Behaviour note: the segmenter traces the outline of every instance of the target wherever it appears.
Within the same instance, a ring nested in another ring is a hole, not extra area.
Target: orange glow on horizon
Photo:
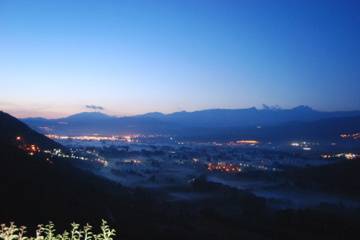
[[[255,145],[260,143],[259,141],[255,140],[239,140],[235,142],[236,144],[243,145]]]

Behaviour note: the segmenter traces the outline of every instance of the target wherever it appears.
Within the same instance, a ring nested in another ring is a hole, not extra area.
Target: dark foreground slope
[[[61,225],[77,220],[96,221],[100,218],[109,218],[108,211],[105,204],[99,204],[100,201],[106,202],[107,195],[100,191],[94,178],[73,168],[69,163],[60,159],[55,159],[51,164],[41,152],[31,156],[19,147],[20,143],[15,139],[21,136],[21,144],[35,144],[41,149],[64,148],[60,145],[40,134],[34,131],[24,124],[6,113],[0,112],[0,191],[1,201],[0,222],[14,221],[32,226],[52,220]]]
[[[329,211],[322,209],[293,210],[279,211],[268,208],[265,200],[246,192],[199,180],[186,187],[188,192],[204,193],[210,197],[204,200],[179,202],[167,201],[166,193],[158,190],[128,189],[103,180],[73,168],[68,162],[58,159],[54,159],[53,164],[48,163],[41,154],[30,156],[21,151],[12,140],[18,133],[35,141],[38,137],[46,147],[54,144],[46,138],[28,130],[25,125],[24,131],[12,132],[0,136],[2,143],[0,147],[0,198],[1,204],[0,219],[1,223],[12,221],[32,227],[40,223],[45,223],[51,220],[60,228],[67,226],[74,221],[81,223],[89,222],[97,225],[102,218],[109,220],[110,224],[117,229],[121,239],[302,239],[353,239],[358,236],[359,218],[354,213],[337,209]],[[18,125],[15,119],[3,114],[6,124],[4,130],[10,124]]]
[[[22,152],[14,146],[3,144],[0,149],[0,163],[1,167],[0,176],[0,187],[1,205],[4,206],[0,212],[0,216],[1,222],[15,221],[32,225],[36,223],[43,223],[52,220],[61,224],[71,221],[85,219],[92,220],[94,216],[101,216],[106,217],[104,205],[96,204],[96,197],[101,196],[92,184],[87,184],[82,178],[81,174],[76,174],[66,163],[58,162],[51,165],[39,156],[29,156]]]
[[[44,149],[58,148],[62,148],[62,146],[55,142],[49,139],[43,135],[33,130],[25,124],[8,114],[4,112],[0,111],[0,143],[8,143],[14,145],[16,138],[20,136],[26,142],[38,145],[40,148]]]
[[[290,179],[298,185],[305,188],[310,189],[319,190],[339,195],[344,195],[354,197],[360,201],[360,159],[356,159],[358,160],[344,161],[329,165],[316,167],[313,167],[300,170],[292,170],[285,173],[286,178]]]
[[[257,203],[257,199],[247,194],[243,195],[229,190],[215,189],[220,196],[227,192],[226,202],[223,197],[215,199],[207,203],[170,203],[159,198],[163,193],[153,193],[142,190],[128,190],[73,169],[65,163],[60,161],[50,165],[40,157],[26,155],[13,146],[9,145],[3,145],[0,149],[0,163],[2,167],[0,173],[0,192],[1,200],[0,223],[14,221],[19,224],[23,224],[33,228],[39,223],[45,223],[51,220],[61,229],[73,222],[98,224],[101,219],[107,219],[113,227],[117,229],[122,239],[200,239],[204,237],[208,239],[222,239],[222,235],[232,239],[243,237],[255,239],[265,239],[261,234],[244,229],[238,229],[236,224],[231,218],[227,219],[222,217],[222,212],[231,210],[233,206],[228,207],[226,203],[240,201],[245,204],[253,201],[246,214],[254,213],[257,205],[264,207],[261,202]],[[211,209],[217,204],[217,209]]]

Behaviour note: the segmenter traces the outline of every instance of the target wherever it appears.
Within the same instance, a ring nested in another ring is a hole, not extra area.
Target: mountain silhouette
[[[360,115],[360,111],[336,112],[325,112],[317,111],[307,106],[302,105],[291,109],[268,108],[260,109],[253,108],[241,109],[213,109],[190,112],[183,111],[165,115],[158,115],[157,118],[162,120],[192,127],[246,127],[258,125],[274,125],[294,121],[299,121],[301,122],[318,120],[326,118],[355,116]]]
[[[110,116],[100,112],[81,112],[83,113],[79,113],[66,117],[67,118],[57,119],[60,121],[90,121],[105,120],[114,118]]]
[[[97,183],[92,176],[72,167],[68,161],[56,158],[51,159],[51,162],[47,161],[47,157],[41,152],[31,156],[19,145],[24,143],[38,145],[42,149],[60,148],[66,150],[63,146],[36,132],[17,119],[4,112],[0,112],[0,164],[1,168],[0,175],[0,193],[2,206],[4,206],[0,212],[0,218],[2,222],[7,222],[15,220],[20,224],[25,224],[30,227],[34,227],[39,223],[45,223],[51,220],[57,222],[60,227],[67,225],[72,221],[96,221],[107,217],[106,209],[98,204],[99,199],[108,197],[94,187]],[[21,144],[15,140],[21,135]]]
[[[92,134],[96,133],[101,134],[148,134],[159,133],[157,134],[192,135],[204,132],[213,132],[224,131],[224,129],[252,129],[256,127],[268,128],[274,126],[286,126],[290,123],[298,122],[300,129],[302,124],[333,118],[342,118],[360,116],[360,111],[348,111],[326,112],[318,111],[306,106],[300,106],[290,109],[285,109],[265,107],[264,109],[249,108],[245,109],[212,109],[190,112],[185,111],[166,114],[155,112],[140,115],[124,117],[114,117],[98,112],[89,112],[76,114],[65,118],[55,119],[31,118],[21,119],[33,128],[44,133],[69,134]]]

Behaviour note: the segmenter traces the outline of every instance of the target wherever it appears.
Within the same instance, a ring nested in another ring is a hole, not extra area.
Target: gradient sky
[[[252,0],[244,1],[205,0],[132,1],[84,1],[64,0],[58,1],[0,0],[0,108],[19,117],[30,116],[58,117],[81,111],[86,111],[85,105],[94,104],[105,108],[105,112],[116,115],[125,115],[156,111],[168,112],[209,108],[243,108],[265,104],[292,107],[303,104],[322,110],[347,110],[360,109],[360,1],[303,0],[265,1]]]

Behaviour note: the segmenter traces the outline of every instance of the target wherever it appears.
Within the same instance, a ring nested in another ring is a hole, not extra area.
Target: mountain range
[[[310,134],[315,136],[322,135],[337,135],[344,131],[355,131],[360,130],[360,111],[338,111],[330,112],[318,111],[306,106],[299,106],[291,109],[267,108],[261,109],[252,108],[242,109],[212,109],[190,112],[185,111],[166,114],[158,112],[148,113],[141,115],[122,117],[110,116],[100,112],[85,112],[58,119],[32,118],[21,119],[26,123],[33,128],[43,133],[49,133],[73,135],[86,134],[169,134],[187,137],[230,135],[248,135],[260,138],[268,138],[287,135],[287,133],[300,134],[305,136]]]
[[[42,133],[48,133],[72,135],[93,134],[166,134],[182,136],[186,138],[191,137],[232,137],[236,138],[240,136],[263,138],[270,140],[278,137],[293,138],[288,134],[296,136],[300,135],[306,137],[311,136],[318,137],[337,136],[344,131],[355,131],[360,130],[360,111],[342,111],[328,112],[318,111],[306,106],[299,106],[291,109],[267,108],[261,109],[252,108],[242,109],[212,109],[190,112],[185,111],[166,114],[156,112],[139,115],[123,117],[110,116],[100,112],[85,112],[58,119],[32,118],[21,119],[27,124],[36,130]]]
[[[358,116],[360,115],[360,111],[347,111],[325,112],[317,111],[307,106],[303,105],[290,109],[271,108],[267,107],[260,109],[255,108],[255,107],[243,109],[212,109],[190,112],[182,111],[184,112],[177,112],[169,114],[164,114],[156,112],[143,115],[139,115],[142,117],[146,117],[179,124],[192,127],[210,127],[214,128],[223,127],[248,127],[260,125],[274,125],[294,121],[298,121],[302,122],[307,121],[313,121],[326,118],[339,117]]]

